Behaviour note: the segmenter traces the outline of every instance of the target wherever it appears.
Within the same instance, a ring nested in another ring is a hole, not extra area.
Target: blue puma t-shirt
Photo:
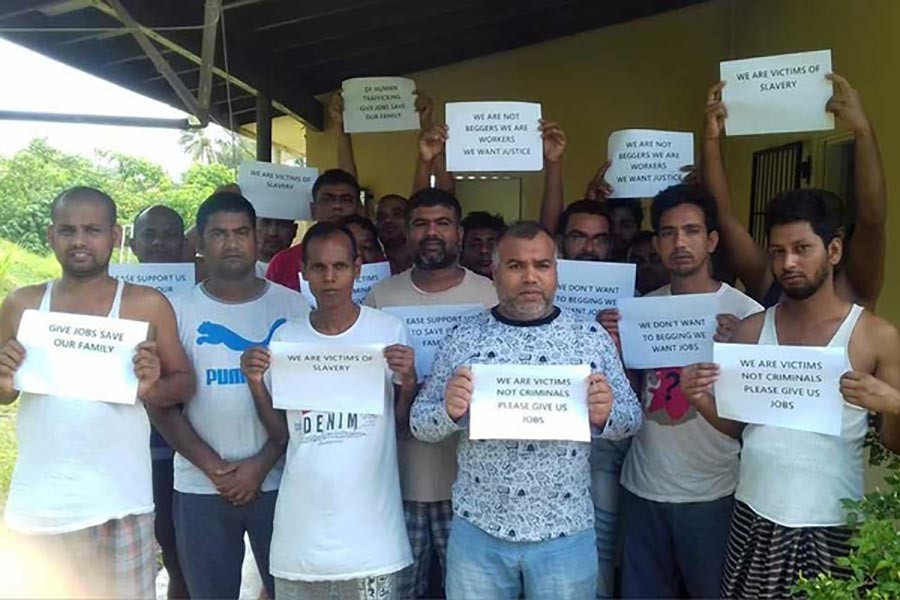
[[[250,458],[260,451],[268,439],[268,434],[258,417],[252,397],[240,367],[240,357],[248,347],[268,344],[276,331],[288,321],[308,315],[309,307],[300,294],[277,284],[269,283],[262,294],[251,300],[239,303],[229,303],[213,298],[200,283],[189,292],[173,299],[181,341],[194,368],[197,379],[196,395],[185,405],[184,413],[195,431],[220,457],[229,462]],[[202,471],[176,452],[174,471],[174,487],[180,493],[217,494],[216,488]],[[280,461],[268,474],[261,487],[262,491],[272,491],[278,489],[284,463]]]

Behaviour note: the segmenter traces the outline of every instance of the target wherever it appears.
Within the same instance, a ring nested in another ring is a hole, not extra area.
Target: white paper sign
[[[342,82],[342,94],[344,109],[343,116],[344,132],[351,133],[401,131],[419,129],[420,125],[418,115],[415,110],[415,84],[412,79],[396,77],[370,77],[349,79]]]
[[[275,341],[270,343],[271,358],[270,371],[271,375],[273,406],[278,409],[293,410],[310,410],[328,412],[350,412],[379,415],[384,413],[386,362],[383,353],[384,345],[361,345],[353,346],[321,345]]]
[[[636,369],[644,369],[666,367],[681,367],[695,363],[712,361],[713,352],[713,337],[717,328],[716,315],[720,313],[719,295],[711,293],[657,296],[623,299],[617,303],[620,313],[619,330],[625,367]]]
[[[659,192],[671,186],[681,183],[684,173],[680,170],[686,166],[694,164],[694,153],[693,134],[689,132],[677,132],[637,129],[632,129],[614,132],[609,136],[607,157],[611,160],[611,165],[605,179],[614,187],[610,198],[636,198],[653,197]]]
[[[139,380],[134,373],[133,358],[136,346],[147,338],[149,323],[136,321],[75,314],[29,310],[23,312],[16,338],[26,349],[26,358],[14,376],[14,388],[24,392],[53,395],[83,400],[100,401],[121,404],[135,404]]]
[[[352,298],[354,303],[361,304],[371,289],[379,282],[391,276],[390,267],[390,262],[380,262],[376,263],[362,264],[360,276],[354,282],[352,293]],[[317,304],[314,296],[312,293],[307,280],[305,280],[302,273],[299,273],[300,291],[303,296],[312,308],[316,308]]]
[[[239,167],[238,182],[244,197],[248,199],[254,207],[257,217],[288,220],[310,220],[310,204],[312,200],[312,187],[318,175],[318,169],[279,165],[260,161],[244,160]]]
[[[147,263],[131,264],[122,263],[109,265],[109,276],[133,284],[148,286],[154,288],[170,299],[175,296],[193,288],[195,284],[195,265],[191,263]]]
[[[555,302],[557,306],[574,312],[586,319],[594,320],[598,312],[607,308],[615,308],[618,299],[634,297],[636,270],[635,264],[566,260],[557,260],[558,286]]]
[[[543,147],[539,127],[541,116],[541,105],[536,103],[514,102],[462,102],[445,104],[445,114],[449,137],[446,145],[447,169],[453,172],[522,171],[540,171],[543,167]]]
[[[417,376],[420,381],[424,380],[431,372],[435,355],[440,345],[451,328],[455,325],[464,317],[478,314],[486,309],[480,304],[460,304],[454,305],[395,306],[385,307],[382,310],[405,320],[415,354]]]
[[[718,416],[742,422],[776,426],[831,435],[840,435],[842,430],[843,400],[840,390],[840,378],[847,370],[846,348],[766,345],[722,344],[716,343],[714,347],[714,360],[720,367],[719,379],[714,385]]]
[[[472,368],[474,383],[474,390],[469,411],[469,439],[510,439],[591,441],[591,436],[587,402],[588,379],[590,372],[589,365],[492,365],[474,364]]]
[[[824,109],[833,92],[832,83],[824,77],[832,71],[831,50],[824,50],[724,62],[720,63],[720,78],[726,83],[721,94],[728,114],[725,124],[726,134],[730,136],[756,134],[829,130],[834,129],[834,116]]]

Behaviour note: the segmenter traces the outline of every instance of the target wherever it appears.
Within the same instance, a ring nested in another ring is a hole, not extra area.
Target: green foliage
[[[11,157],[0,157],[0,237],[16,241],[21,247],[37,253],[47,253],[46,230],[49,225],[49,207],[54,197],[62,190],[77,185],[97,187],[110,195],[117,202],[120,224],[129,223],[141,208],[160,203],[170,205],[182,215],[187,223],[192,223],[196,208],[217,186],[234,180],[233,170],[221,164],[195,164],[184,175],[181,182],[173,181],[160,166],[142,158],[114,152],[98,152],[94,161],[52,148],[44,139],[35,139],[26,147]]]
[[[875,431],[871,430],[866,442],[870,450],[870,464],[887,468],[889,473],[885,479],[886,488],[868,494],[860,501],[844,500],[848,513],[848,523],[857,528],[850,542],[851,550],[849,556],[836,559],[839,565],[849,569],[852,573],[849,579],[839,579],[827,574],[821,574],[809,579],[801,574],[793,593],[815,600],[894,600],[900,597],[900,488],[900,459],[881,446]]]

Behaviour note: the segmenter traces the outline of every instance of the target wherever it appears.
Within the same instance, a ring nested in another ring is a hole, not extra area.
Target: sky
[[[3,92],[0,96],[0,110],[65,113],[76,113],[171,118],[186,118],[186,113],[48,58],[0,38],[0,80]],[[93,158],[95,149],[112,150],[143,157],[161,165],[170,175],[178,177],[192,163],[178,144],[179,130],[167,129],[0,120],[0,155],[10,156],[25,146],[35,137],[46,138],[50,145],[66,152]],[[211,124],[216,136],[227,137],[227,131]]]

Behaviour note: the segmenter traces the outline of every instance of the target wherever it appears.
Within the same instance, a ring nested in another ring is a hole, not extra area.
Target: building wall
[[[881,0],[850,2],[843,0],[717,0],[636,21],[414,74],[418,86],[428,91],[437,103],[440,120],[443,102],[462,100],[540,100],[545,118],[559,121],[570,139],[564,165],[567,202],[578,198],[597,166],[606,158],[606,139],[612,130],[634,127],[700,131],[707,86],[718,78],[719,60],[828,48],[832,49],[835,70],[847,77],[861,93],[882,145],[889,191],[900,187],[900,112],[894,107],[899,86],[892,74],[900,68],[900,39],[895,30],[900,18],[900,2]],[[353,140],[361,182],[378,194],[409,191],[416,149],[415,132],[355,135]],[[756,136],[726,139],[724,146],[737,215],[745,220],[748,214],[752,152],[802,138],[814,153],[824,135],[800,134],[781,136]],[[889,276],[900,264],[900,242],[889,243],[886,283],[878,311],[900,325],[900,282]],[[324,169],[336,165],[335,131],[307,132],[308,164]],[[524,215],[537,217],[543,179],[541,174],[528,174],[523,177]],[[889,230],[898,231],[900,216],[896,210],[890,215]],[[813,171],[813,185],[822,174]]]

